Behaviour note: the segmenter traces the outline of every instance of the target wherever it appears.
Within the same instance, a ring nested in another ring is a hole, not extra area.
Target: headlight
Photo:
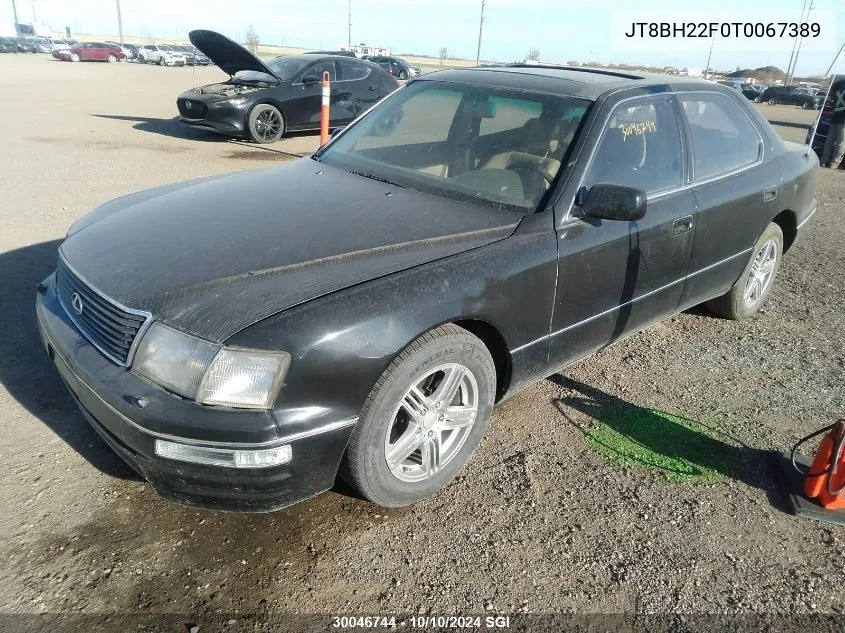
[[[180,332],[155,322],[144,335],[134,359],[133,371],[176,393],[204,404],[244,408],[266,409],[272,406],[290,363],[290,356],[286,353],[223,347]]]
[[[236,107],[244,104],[249,99],[244,96],[237,96],[231,98],[211,103],[208,107],[210,108],[227,107]]]

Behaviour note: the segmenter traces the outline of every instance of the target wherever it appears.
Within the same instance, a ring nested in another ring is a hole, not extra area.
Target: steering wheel
[[[537,202],[542,196],[551,186],[554,176],[546,170],[542,168],[542,163],[533,160],[523,159],[518,159],[509,163],[505,168],[518,174],[521,180],[523,189],[523,197]]]

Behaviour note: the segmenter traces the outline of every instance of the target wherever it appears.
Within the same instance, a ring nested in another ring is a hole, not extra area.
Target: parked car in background
[[[239,44],[213,31],[195,30],[190,33],[191,42],[202,51],[222,70],[230,75],[230,80],[185,91],[176,101],[182,123],[232,136],[244,136],[260,143],[276,142],[287,132],[319,129],[323,73],[328,71],[331,79],[330,123],[333,127],[345,125],[398,87],[397,81],[375,64],[348,57],[301,54],[278,57],[265,63]]]
[[[808,89],[795,86],[771,86],[763,92],[760,99],[771,105],[781,104],[792,105],[798,105],[805,109],[818,109],[821,107],[823,98]]]
[[[137,49],[124,44],[122,46],[119,42],[113,41],[104,41],[105,44],[119,48],[124,55],[126,60],[130,60],[135,59]]]
[[[357,58],[356,54],[352,51],[334,50],[335,51],[327,50],[320,50],[316,51],[308,51],[303,54],[316,55],[326,55],[345,56],[350,57]]]
[[[740,92],[748,99],[755,102],[760,102],[763,91],[753,84],[744,82],[725,80],[721,80],[716,83],[735,89]]]
[[[183,53],[186,59],[186,64],[190,66],[195,65],[202,65],[207,66],[210,62],[209,58],[203,53],[197,49],[192,45],[172,45],[173,49]]]
[[[390,74],[401,80],[405,80],[421,74],[421,69],[417,67],[413,67],[409,63],[402,59],[397,57],[381,56],[367,56],[365,59],[379,65]]]
[[[14,38],[10,38],[15,44],[19,52],[26,53],[34,53],[38,52],[37,48],[33,42],[28,39],[24,37],[16,37]]]
[[[0,37],[0,53],[18,53],[19,51],[18,46],[12,38],[8,37]]]
[[[173,50],[171,46],[163,44],[146,44],[141,47],[139,51],[138,61],[142,63],[154,63],[163,66],[184,66],[186,63],[186,59],[183,53],[178,51]]]
[[[845,99],[845,74],[837,74],[832,79],[832,84],[829,91],[822,91],[821,98],[826,98],[813,127],[808,133],[806,142],[810,143],[812,138],[812,148],[820,158],[822,154],[829,130],[830,120],[836,107],[839,98]],[[840,166],[845,167],[845,159]],[[839,103],[840,108],[845,104]]]
[[[101,61],[110,63],[125,60],[125,55],[119,46],[102,42],[83,42],[75,45],[68,49],[59,50],[54,52],[54,56],[61,60],[74,62],[85,61]]]
[[[36,52],[41,53],[51,53],[53,49],[53,45],[52,41],[46,38],[40,37],[32,36],[27,38],[27,40],[33,43],[36,48]]]
[[[52,39],[52,49],[53,57],[56,57],[56,53],[59,51],[68,49],[72,46],[79,43],[74,40]]]
[[[402,506],[428,497],[455,478],[481,442],[495,404],[597,351],[702,302],[724,318],[754,317],[771,295],[783,256],[799,238],[816,209],[818,162],[806,146],[783,141],[756,108],[735,91],[706,82],[632,72],[523,66],[439,71],[411,82],[358,119],[311,156],[269,168],[177,183],[110,201],[73,224],[59,248],[57,270],[37,286],[36,309],[41,341],[89,423],[161,495],[178,503],[221,510],[272,511],[334,487],[338,474],[366,499],[385,506]],[[291,64],[263,64],[234,42],[209,31],[194,31],[191,39],[228,73],[259,72],[298,95],[310,94],[297,80],[314,64],[356,62],[344,57],[295,56]],[[216,99],[244,102],[231,82]],[[688,326],[680,339],[696,338]]]

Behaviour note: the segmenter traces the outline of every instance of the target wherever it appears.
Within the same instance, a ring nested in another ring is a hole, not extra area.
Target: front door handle
[[[680,235],[685,233],[689,231],[693,228],[694,222],[692,215],[688,215],[680,218],[675,219],[673,222],[673,235]]]

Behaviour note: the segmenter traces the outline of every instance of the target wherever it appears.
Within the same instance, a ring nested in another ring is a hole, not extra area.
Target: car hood
[[[514,231],[523,215],[436,197],[374,181],[307,159],[265,170],[245,172],[180,183],[123,197],[101,206],[75,224],[60,249],[63,257],[92,287],[126,306],[151,312],[154,317],[181,330],[219,342],[263,318],[312,299],[349,286],[504,239]]]
[[[275,73],[259,59],[244,47],[230,39],[216,32],[208,30],[194,30],[189,33],[189,38],[192,44],[203,53],[222,70],[232,76],[237,72],[250,70],[265,73],[275,77]]]

